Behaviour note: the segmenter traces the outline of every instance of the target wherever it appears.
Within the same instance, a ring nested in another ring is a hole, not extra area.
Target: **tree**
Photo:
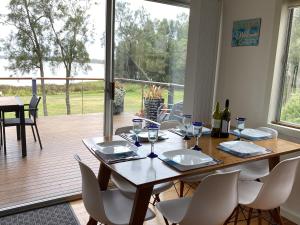
[[[116,7],[116,23],[115,42],[116,46],[115,55],[115,72],[118,77],[127,77],[133,79],[145,79],[162,82],[173,82],[183,84],[184,80],[185,65],[187,44],[188,28],[188,15],[184,14],[178,15],[177,20],[170,20],[164,19],[162,20],[152,19],[147,11],[143,7],[136,10],[130,9],[130,3],[117,2]]]
[[[8,7],[9,11],[8,15],[2,16],[3,23],[14,27],[7,40],[1,40],[3,45],[2,50],[8,57],[10,63],[8,69],[14,71],[15,73],[19,71],[23,74],[32,71],[39,70],[40,77],[44,78],[44,61],[48,56],[50,47],[49,44],[49,38],[48,25],[43,13],[42,7],[42,0],[10,0]],[[48,116],[47,107],[46,92],[44,80],[42,78],[41,83],[44,115]]]
[[[86,48],[86,44],[92,40],[92,34],[88,27],[88,16],[87,11],[91,4],[89,0],[84,1],[80,0],[49,0],[51,1],[44,5],[44,12],[50,25],[52,32],[52,36],[51,38],[54,44],[54,48],[52,52],[52,65],[55,66],[62,63],[65,69],[66,83],[65,87],[66,97],[65,101],[66,101],[67,114],[71,114],[70,97],[70,80],[68,79],[77,68],[85,70],[91,69],[87,63],[91,62]]]

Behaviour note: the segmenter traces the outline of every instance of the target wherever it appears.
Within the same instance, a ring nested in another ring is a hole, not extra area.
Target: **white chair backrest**
[[[102,223],[106,224],[110,224],[110,223],[106,216],[102,199],[102,197],[100,189],[97,178],[93,172],[87,165],[83,163],[78,155],[76,155],[73,157],[77,160],[79,164],[82,177],[82,197],[84,205],[89,215],[93,218]]]
[[[278,131],[274,129],[267,127],[261,127],[257,128],[257,129],[271,134],[273,139],[277,139],[278,135]]]
[[[211,175],[205,178],[200,184],[196,190],[192,198],[191,203],[180,225],[189,225],[193,224],[210,225],[219,225],[224,223],[225,221],[231,214],[238,203],[238,185],[239,170],[231,172]]]
[[[181,125],[181,123],[179,121],[175,120],[168,120],[170,121],[165,121],[161,122],[160,128],[161,130],[165,130],[173,128],[177,128],[176,127]]]
[[[121,127],[116,129],[115,134],[115,135],[119,135],[123,133],[129,133],[131,129],[132,131],[133,127],[134,126],[124,126],[126,127]]]
[[[278,164],[265,179],[264,183],[256,199],[251,203],[251,207],[264,210],[268,210],[276,208],[283,204],[288,198],[291,192],[293,186],[298,165],[300,160],[300,155],[299,157],[291,158],[283,161]]]

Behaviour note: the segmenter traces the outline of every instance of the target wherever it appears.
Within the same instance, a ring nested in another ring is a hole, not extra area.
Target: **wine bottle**
[[[221,120],[221,124],[220,137],[223,138],[228,138],[229,136],[230,124],[230,120],[231,114],[229,110],[229,100],[227,99],[225,104],[225,108],[223,112],[222,113]]]
[[[211,137],[219,137],[220,133],[221,123],[221,114],[220,109],[219,102],[217,102],[215,110],[213,113],[212,118],[212,124],[211,122],[212,128],[211,133]]]

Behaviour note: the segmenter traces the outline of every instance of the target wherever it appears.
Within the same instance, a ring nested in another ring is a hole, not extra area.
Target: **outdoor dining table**
[[[22,156],[24,157],[27,155],[26,140],[25,117],[24,109],[24,105],[22,101],[19,97],[15,96],[7,96],[3,97],[0,97],[0,114],[2,111],[9,112],[16,112],[16,114],[20,119],[20,126],[17,127],[17,139],[20,140],[21,138],[21,142]]]
[[[148,205],[154,185],[169,181],[173,181],[187,176],[205,173],[253,161],[265,159],[269,160],[270,169],[274,168],[279,162],[281,154],[282,155],[300,151],[300,144],[280,139],[272,139],[257,141],[253,142],[272,151],[267,154],[246,158],[240,158],[220,150],[217,147],[221,142],[234,140],[236,137],[232,135],[228,138],[213,138],[209,136],[202,136],[200,140],[200,146],[205,153],[222,162],[218,164],[184,172],[178,171],[172,168],[158,158],[152,159],[148,158],[111,164],[106,163],[102,158],[98,156],[94,150],[93,146],[98,143],[119,140],[124,140],[119,136],[88,138],[82,140],[89,151],[100,161],[100,165],[98,179],[101,190],[106,190],[107,188],[111,173],[115,173],[121,176],[137,188],[136,192],[130,221],[130,225],[139,225],[143,224]],[[155,153],[158,154],[172,150],[187,149],[191,147],[195,144],[194,140],[185,141],[178,135],[167,131],[168,140],[160,141],[155,143]],[[150,144],[146,143],[142,143],[141,151],[150,152]],[[96,224],[96,221],[91,217],[87,225]]]

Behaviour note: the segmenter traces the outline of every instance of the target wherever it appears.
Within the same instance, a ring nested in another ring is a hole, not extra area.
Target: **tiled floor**
[[[26,129],[27,135],[27,144],[28,154],[26,158],[21,157],[20,143],[16,139],[16,129],[13,127],[7,128],[7,155],[4,157],[3,148],[0,152],[0,216],[5,210],[28,205],[46,200],[52,200],[58,198],[64,198],[72,196],[79,196],[81,189],[81,180],[78,166],[73,158],[73,154],[77,153],[97,172],[99,163],[87,150],[81,142],[82,138],[102,135],[103,119],[103,114],[88,114],[86,115],[58,116],[54,117],[42,117],[38,119],[38,125],[44,150],[40,150],[38,143],[34,142],[30,127]],[[114,116],[115,125],[122,126],[126,125],[131,122],[132,115],[128,114],[123,114],[120,116]]]

